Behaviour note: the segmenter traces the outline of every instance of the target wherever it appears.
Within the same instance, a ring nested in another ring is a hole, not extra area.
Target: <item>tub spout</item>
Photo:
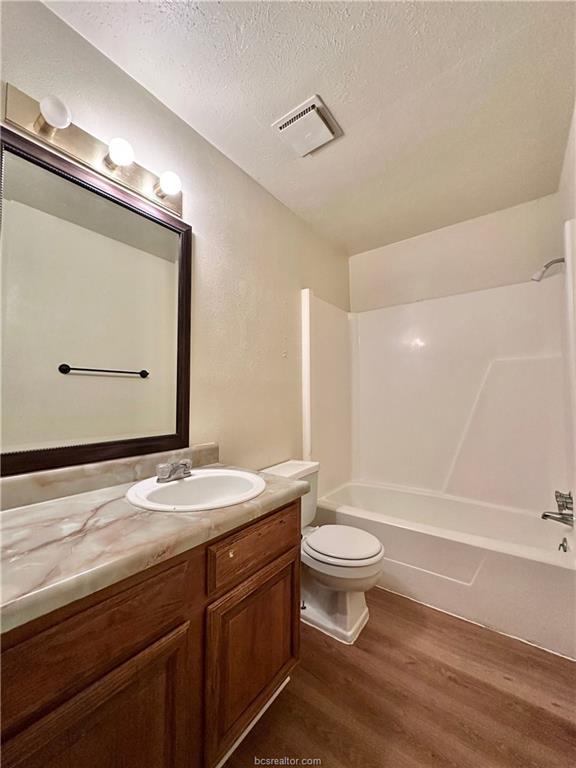
[[[545,512],[541,515],[542,519],[547,519],[566,524],[573,527],[574,523],[573,498],[571,492],[565,493],[556,490],[555,495],[557,506],[557,512]]]
[[[542,519],[551,520],[565,524],[574,527],[574,513],[569,511],[553,512],[547,512],[547,511],[541,514]]]

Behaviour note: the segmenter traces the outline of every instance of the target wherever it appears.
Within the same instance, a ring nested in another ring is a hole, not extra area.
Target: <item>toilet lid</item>
[[[305,539],[306,548],[325,556],[337,559],[357,561],[371,558],[380,554],[383,548],[379,540],[373,535],[355,527],[340,525],[323,525]]]

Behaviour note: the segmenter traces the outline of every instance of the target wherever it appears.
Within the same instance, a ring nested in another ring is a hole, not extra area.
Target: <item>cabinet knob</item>
[[[229,550],[228,556],[230,557],[228,558],[233,558],[235,553],[234,554],[234,550]]]

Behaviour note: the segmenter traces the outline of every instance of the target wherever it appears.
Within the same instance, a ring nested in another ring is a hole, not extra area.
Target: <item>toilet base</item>
[[[302,599],[306,607],[301,612],[301,621],[306,624],[319,630],[340,642],[351,645],[355,642],[368,620],[369,614],[364,592],[348,591],[335,591],[327,588],[309,578],[303,578],[302,591]]]

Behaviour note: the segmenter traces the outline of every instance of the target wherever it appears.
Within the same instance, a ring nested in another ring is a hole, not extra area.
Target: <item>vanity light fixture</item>
[[[158,182],[154,185],[154,191],[158,197],[163,198],[167,196],[172,196],[178,194],[182,188],[182,183],[180,178],[174,171],[166,171],[161,174]]]
[[[106,165],[113,170],[119,167],[126,167],[131,165],[134,160],[134,152],[132,147],[127,140],[120,138],[115,138],[110,141],[108,148],[108,152],[104,159]]]
[[[101,141],[71,121],[71,114],[66,104],[56,96],[47,96],[40,102],[30,97],[10,84],[5,83],[3,121],[48,146],[60,154],[68,157],[107,178],[115,184],[123,186],[149,201],[154,205],[172,212],[178,216],[182,216],[182,203],[181,180],[172,172],[166,172],[161,178],[136,162],[134,151],[126,139],[115,138],[109,144]]]
[[[59,130],[67,128],[71,123],[72,118],[70,110],[62,100],[56,96],[52,95],[48,95],[41,99],[39,103],[40,114],[38,115],[34,124],[34,128],[36,132],[48,138],[53,136]]]

